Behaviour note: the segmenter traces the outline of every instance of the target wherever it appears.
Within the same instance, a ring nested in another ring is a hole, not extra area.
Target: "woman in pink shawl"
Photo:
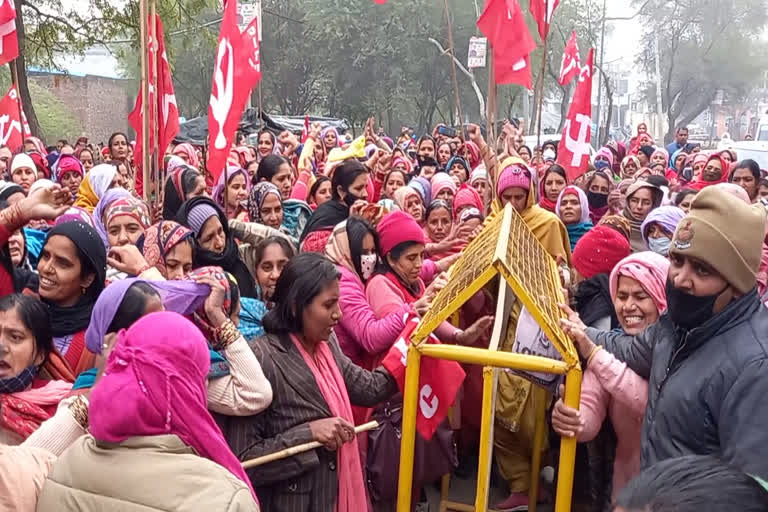
[[[118,334],[118,340],[108,358],[103,375],[91,392],[89,410],[89,435],[81,437],[63,453],[52,468],[38,502],[38,511],[108,510],[240,510],[259,511],[258,501],[242,466],[230,449],[206,406],[206,386],[210,363],[210,354],[205,338],[194,324],[177,313],[160,312],[148,314]]]
[[[288,263],[278,279],[272,299],[276,304],[263,319],[267,336],[258,339],[253,348],[274,391],[273,400],[269,408],[257,416],[228,419],[227,437],[234,450],[244,459],[262,456],[292,445],[316,441],[324,446],[247,470],[252,482],[256,485],[265,510],[293,511],[365,512],[367,508],[366,489],[353,422],[352,405],[371,407],[390,397],[397,389],[394,378],[381,367],[369,372],[357,366],[340,349],[334,331],[341,317],[339,306],[339,270],[327,259],[318,253],[301,253]]]
[[[587,362],[582,385],[580,410],[571,409],[558,400],[553,411],[552,422],[554,430],[565,437],[577,437],[579,442],[588,442],[595,438],[606,419],[610,419],[617,437],[612,486],[613,497],[640,471],[641,438],[642,422],[648,398],[648,383],[612,355],[590,342],[576,346],[580,354]],[[633,254],[621,260],[614,268],[609,277],[609,286],[614,308],[622,330],[629,335],[636,335],[655,322],[667,307],[665,288],[670,261],[659,254],[647,251]],[[608,482],[598,482],[598,485],[611,486]]]
[[[195,149],[191,144],[187,143],[183,143],[176,146],[173,151],[173,155],[177,156],[183,160],[187,164],[195,168],[199,169],[200,163],[199,158]]]

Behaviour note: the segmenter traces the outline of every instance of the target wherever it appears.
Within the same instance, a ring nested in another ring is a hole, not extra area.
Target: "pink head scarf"
[[[159,312],[144,316],[126,330],[120,331],[118,340],[108,358],[104,374],[91,393],[89,412],[90,431],[95,439],[106,442],[118,443],[135,436],[176,435],[201,456],[209,459],[225,468],[248,485],[255,500],[256,496],[241,464],[229,448],[220,430],[207,410],[207,376],[210,366],[210,353],[205,339],[199,329],[191,322],[177,313]]]
[[[609,282],[610,292],[612,300],[616,297],[619,276],[629,277],[637,281],[650,296],[656,305],[660,315],[666,310],[667,304],[665,292],[665,287],[670,263],[668,259],[654,252],[646,251],[633,254],[623,259],[615,266],[610,275]]]
[[[187,143],[183,143],[176,146],[173,151],[173,155],[182,155],[186,156],[188,165],[193,166],[191,167],[199,168],[200,163],[195,148],[191,144]]]

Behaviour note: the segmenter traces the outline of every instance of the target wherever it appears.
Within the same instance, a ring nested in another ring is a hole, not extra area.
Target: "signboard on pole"
[[[487,43],[487,38],[483,37],[471,37],[469,41],[468,54],[468,68],[484,68],[486,65]]]
[[[245,31],[248,26],[256,16],[258,19],[259,42],[262,40],[262,17],[261,0],[241,0],[237,6],[237,21],[238,27],[241,32]]]

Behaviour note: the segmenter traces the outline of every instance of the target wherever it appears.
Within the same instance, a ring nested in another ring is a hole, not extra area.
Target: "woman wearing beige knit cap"
[[[762,242],[765,234],[766,213],[762,207],[748,205],[730,194],[710,186],[696,195],[688,215],[678,224],[669,252],[670,265],[666,291],[668,310],[658,321],[634,337],[585,327],[574,313],[562,323],[573,338],[586,336],[597,344],[595,351],[604,348],[649,382],[649,393],[642,434],[642,466],[646,467],[659,461],[691,454],[714,455],[752,475],[768,478],[768,460],[765,456],[768,438],[768,310],[759,300],[756,288],[756,275],[760,262]],[[579,413],[574,411],[571,419],[575,428],[580,425]]]

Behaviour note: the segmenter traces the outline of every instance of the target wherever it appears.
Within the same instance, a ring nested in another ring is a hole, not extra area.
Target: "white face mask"
[[[361,270],[363,279],[366,281],[371,277],[374,271],[378,259],[376,254],[371,254],[367,255],[361,255]]]

